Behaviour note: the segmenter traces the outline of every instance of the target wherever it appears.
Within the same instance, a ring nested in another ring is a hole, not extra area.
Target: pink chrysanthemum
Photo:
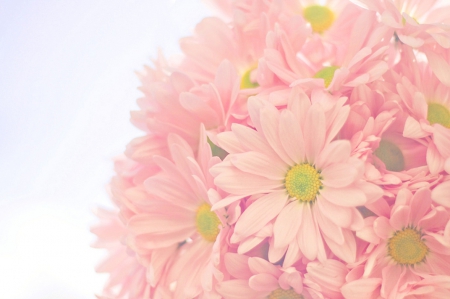
[[[382,216],[366,223],[373,227],[373,231],[369,229],[359,232],[358,236],[372,243],[377,245],[370,253],[366,262],[363,277],[372,279],[372,281],[381,284],[381,298],[397,298],[396,294],[402,291],[402,286],[419,281],[428,275],[450,275],[450,225],[448,212],[442,206],[434,207],[431,203],[431,193],[429,189],[424,188],[417,191],[414,195],[408,189],[403,189],[397,196],[395,203],[390,212],[389,218]],[[352,282],[352,288],[364,287],[365,280]],[[391,277],[396,277],[395,281]]]
[[[405,49],[403,58],[400,63],[409,65],[404,69],[410,71],[404,73],[400,83],[396,86],[397,92],[409,116],[406,120],[403,136],[417,140],[427,146],[426,160],[432,174],[436,174],[444,170],[445,161],[450,157],[450,88],[441,83],[431,72],[427,66],[415,60],[415,57],[410,50]]]
[[[212,157],[210,147],[206,140],[204,127],[201,134],[201,143],[198,152],[195,156],[192,149],[183,139],[175,135],[169,135],[168,141],[170,152],[170,159],[161,157],[154,157],[155,163],[161,168],[161,172],[147,179],[144,184],[151,196],[143,199],[142,204],[146,207],[144,211],[132,217],[129,222],[128,226],[131,236],[128,241],[135,250],[163,250],[172,246],[179,247],[180,255],[168,271],[167,278],[168,283],[176,282],[173,288],[173,298],[194,298],[205,293],[213,294],[213,283],[221,278],[219,266],[221,252],[228,246],[224,239],[227,235],[228,221],[233,221],[232,212],[222,209],[212,212],[211,207],[220,197],[215,188],[212,178],[208,172],[209,168],[221,160],[216,157]]]
[[[332,92],[337,92],[341,94],[347,90],[359,85],[364,84],[378,80],[389,67],[386,59],[391,33],[389,29],[381,27],[377,24],[375,14],[367,11],[361,13],[357,7],[353,7],[355,16],[344,16],[353,20],[347,31],[340,33],[340,39],[335,39],[336,45],[329,50],[322,51],[315,46],[307,45],[312,43],[309,39],[306,23],[294,18],[283,27],[277,26],[274,31],[270,32],[267,37],[267,43],[264,57],[261,61],[285,84],[291,86],[300,85],[305,88],[311,89],[318,88],[324,88]],[[294,22],[296,26],[294,31],[291,27]]]
[[[167,265],[176,257],[178,247],[174,246],[161,250],[156,250],[147,254],[146,256],[139,256],[123,244],[127,232],[126,228],[119,219],[117,212],[98,209],[96,213],[100,220],[100,223],[91,228],[91,232],[97,235],[98,239],[92,246],[98,248],[103,248],[108,250],[108,257],[95,269],[99,272],[109,273],[109,279],[105,286],[102,295],[98,298],[131,299],[156,298],[169,298],[168,295],[169,290],[168,285],[164,283],[162,277]],[[155,278],[159,278],[157,284]]]
[[[327,107],[333,97],[312,97],[313,105],[305,94],[297,92],[292,93],[286,110],[279,111],[269,103],[253,98],[249,102],[249,111],[256,130],[239,125],[232,126],[232,132],[220,134],[218,138],[221,146],[230,153],[224,161],[212,168],[216,185],[233,195],[216,204],[214,208],[221,207],[246,196],[253,196],[246,209],[237,221],[231,241],[240,242],[253,235],[269,223],[273,221],[273,239],[269,252],[269,260],[276,263],[288,249],[295,251],[294,256],[302,254],[310,260],[318,259],[325,260],[327,255],[324,243],[341,259],[350,262],[355,260],[356,248],[354,236],[351,231],[360,228],[364,223],[356,207],[375,200],[381,195],[381,189],[362,180],[363,168],[362,162],[350,157],[350,143],[346,140],[332,141],[348,117],[349,106],[343,106],[345,99],[334,99],[334,104]],[[291,265],[296,259],[290,261],[284,260],[285,266]],[[241,243],[240,252],[247,251],[252,248],[243,248]]]
[[[285,298],[294,299],[310,299],[323,298],[338,299],[343,298],[339,291],[345,280],[345,276],[348,271],[343,263],[333,260],[327,260],[323,263],[313,262],[309,263],[306,268],[301,271],[294,267],[284,268],[278,265],[275,265],[261,258],[242,255],[228,252],[225,256],[225,265],[230,275],[233,279],[226,280],[220,283],[217,287],[218,292],[222,295],[224,299],[242,299],[246,298],[259,299],[281,299]]]

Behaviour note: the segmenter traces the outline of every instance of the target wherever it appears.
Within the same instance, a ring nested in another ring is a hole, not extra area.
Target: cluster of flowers
[[[110,278],[100,298],[157,299],[227,298],[232,299],[299,299],[338,298],[355,299],[450,298],[450,6],[439,0],[327,0],[215,0],[224,18],[208,17],[196,26],[194,35],[180,40],[184,57],[175,64],[160,57],[140,74],[143,96],[138,102],[140,110],[132,112],[131,121],[146,134],[133,140],[115,164],[116,174],[110,185],[110,194],[118,211],[98,210],[100,223],[91,229],[99,237],[94,246],[108,249],[110,254],[97,270],[110,273]]]

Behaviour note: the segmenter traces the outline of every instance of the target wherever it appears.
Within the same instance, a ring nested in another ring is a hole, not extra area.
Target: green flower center
[[[400,171],[404,170],[405,166],[404,157],[402,152],[395,144],[388,141],[382,139],[379,144],[379,147],[374,151],[374,155],[378,157],[385,165],[387,170],[392,171]]]
[[[314,76],[314,78],[320,78],[324,79],[324,84],[326,89],[329,86],[333,79],[335,71],[340,68],[336,66],[327,66],[329,67],[325,67],[317,72]]]
[[[436,103],[429,103],[428,106],[428,110],[427,119],[430,123],[432,125],[437,123],[447,128],[450,128],[450,111],[444,106],[440,104]]]
[[[270,299],[304,299],[304,297],[300,294],[296,293],[293,289],[285,290],[280,288],[270,293],[272,294],[270,294],[267,298]]]
[[[258,87],[259,85],[258,83],[251,80],[251,74],[256,68],[257,67],[253,67],[248,70],[242,75],[240,87],[242,89],[249,89]]]
[[[303,12],[303,15],[306,21],[310,23],[312,28],[314,32],[318,33],[322,33],[326,30],[330,28],[334,21],[335,17],[332,11],[328,8],[324,6],[318,5],[312,5],[305,8]]]
[[[285,186],[287,191],[291,198],[295,198],[300,201],[305,202],[314,202],[319,191],[322,187],[320,174],[312,165],[305,163],[303,164],[298,164],[291,168],[287,173],[285,179]]]
[[[219,227],[221,223],[220,219],[217,216],[211,209],[211,205],[204,203],[197,209],[196,216],[196,224],[197,230],[202,237],[206,240],[214,243],[220,231]]]
[[[424,261],[429,250],[422,239],[421,240],[422,234],[416,230],[412,228],[407,228],[396,232],[393,237],[390,238],[388,242],[388,253],[398,264],[405,265],[412,265],[417,264]]]

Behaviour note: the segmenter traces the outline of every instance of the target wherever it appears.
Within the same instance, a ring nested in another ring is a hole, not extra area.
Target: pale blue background
[[[112,158],[123,151],[129,140],[141,133],[129,124],[129,110],[135,109],[139,83],[134,73],[156,56],[158,47],[170,56],[179,53],[178,38],[191,34],[196,23],[211,12],[200,0],[61,0],[0,0],[0,286],[0,297],[11,299],[73,299],[94,298],[93,294],[101,289],[105,276],[96,274],[92,269],[104,253],[89,247],[94,238],[89,232],[89,226],[96,221],[91,212],[96,205],[108,206],[109,202],[104,188],[112,174]]]

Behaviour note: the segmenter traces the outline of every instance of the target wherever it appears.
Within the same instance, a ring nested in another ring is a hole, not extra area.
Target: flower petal
[[[288,197],[284,189],[283,190],[270,193],[259,198],[246,209],[238,220],[235,227],[234,233],[240,240],[257,232],[262,228],[270,221],[277,216],[285,205]]]
[[[274,246],[277,248],[283,248],[290,244],[295,237],[299,229],[301,224],[302,214],[301,204],[296,200],[286,205],[280,213],[277,218],[274,224]]]
[[[357,188],[350,187],[340,188],[325,187],[320,191],[320,195],[326,198],[330,202],[340,206],[347,207],[355,207],[365,205],[367,199],[365,195],[362,191]]]
[[[330,187],[339,188],[345,187],[349,185],[355,181],[358,175],[357,169],[348,163],[334,163],[322,170],[321,174],[323,178],[322,182],[326,186]]]

